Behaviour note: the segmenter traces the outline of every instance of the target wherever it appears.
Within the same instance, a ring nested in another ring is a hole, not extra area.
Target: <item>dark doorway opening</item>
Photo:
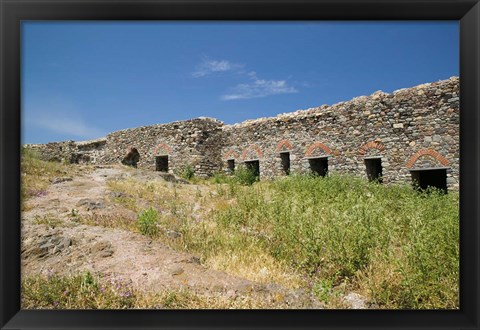
[[[227,161],[227,167],[229,171],[230,172],[234,172],[235,168],[235,161],[234,159],[230,159],[228,160]]]
[[[382,183],[383,182],[382,175],[382,171],[381,158],[368,158],[364,159],[366,167],[366,173],[369,181],[373,181],[375,182]]]
[[[284,152],[280,153],[282,168],[284,174],[289,175],[290,173],[290,153],[288,152]]]
[[[426,169],[417,169],[411,170],[412,181],[415,188],[422,191],[430,187],[437,188],[447,194],[447,168],[428,168]]]
[[[324,177],[327,175],[328,171],[328,157],[321,157],[317,158],[311,158],[308,160],[309,162],[311,172],[317,175]]]
[[[168,172],[168,156],[156,156],[155,159],[156,171],[167,172]]]
[[[260,160],[253,160],[251,161],[245,161],[245,165],[247,169],[251,170],[257,178],[260,176],[259,161]]]

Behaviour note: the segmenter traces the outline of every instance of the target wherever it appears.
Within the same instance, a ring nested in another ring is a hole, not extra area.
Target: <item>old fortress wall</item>
[[[97,140],[81,142],[70,141],[29,146],[36,149],[44,159],[103,164],[119,163],[129,147],[136,147],[141,156],[138,166],[147,169],[173,172],[190,165],[198,176],[208,176],[217,171],[225,171],[243,162],[258,169],[261,178],[314,171],[322,175],[326,173],[350,173],[370,179],[380,175],[384,183],[395,182],[410,182],[414,179],[427,182],[438,182],[444,180],[449,189],[459,189],[459,77],[453,77],[449,79],[396,91],[390,94],[377,92],[369,96],[358,97],[346,102],[279,115],[275,117],[252,120],[232,125],[225,125],[216,119],[202,118],[117,131]]]

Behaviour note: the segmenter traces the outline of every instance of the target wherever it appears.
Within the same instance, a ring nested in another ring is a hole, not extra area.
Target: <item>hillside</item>
[[[65,165],[40,161],[26,151],[22,164],[22,260],[23,308],[409,308],[458,308],[458,194],[418,194],[407,186],[386,187],[351,178],[294,176],[244,185],[232,178],[219,175],[210,180],[182,179],[172,175],[121,166]]]

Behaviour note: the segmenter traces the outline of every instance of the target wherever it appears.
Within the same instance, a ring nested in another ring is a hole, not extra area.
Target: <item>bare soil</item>
[[[116,215],[120,210],[123,214],[134,213],[111,201],[112,192],[108,189],[107,180],[134,176],[138,179],[147,181],[158,176],[157,172],[149,172],[129,169],[122,166],[98,166],[86,169],[74,177],[56,178],[42,196],[33,197],[26,201],[25,210],[22,214],[22,276],[41,274],[75,275],[89,271],[93,274],[102,274],[104,278],[113,277],[131,280],[136,289],[151,292],[184,288],[200,294],[224,295],[232,299],[244,295],[256,295],[262,300],[280,294],[285,298],[282,303],[288,308],[322,308],[321,304],[303,290],[291,290],[275,284],[260,284],[219,271],[208,268],[201,264],[199,257],[188,253],[176,251],[160,242],[134,232],[112,228],[84,225],[75,221],[75,214],[79,212],[83,214],[91,213]],[[62,220],[60,224],[48,224],[49,218]],[[168,180],[178,180],[171,175],[164,178]]]

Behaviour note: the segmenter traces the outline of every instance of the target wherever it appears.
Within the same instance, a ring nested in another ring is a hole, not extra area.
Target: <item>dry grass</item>
[[[101,226],[111,228],[118,228],[132,231],[136,231],[136,216],[129,212],[102,213],[98,213],[88,213],[77,216],[75,221],[86,225],[95,226]]]
[[[268,284],[269,283],[275,283],[287,288],[296,288],[305,287],[306,283],[300,274],[296,273],[286,264],[275,259],[270,255],[261,250],[255,251],[254,247],[231,254],[225,254],[221,253],[214,256],[209,257],[206,262],[207,266],[213,269],[223,271],[255,282]]]
[[[33,220],[33,224],[37,224],[37,225],[41,224],[51,228],[61,227],[61,226],[65,225],[64,221],[55,216],[50,214],[45,214],[47,215],[39,216],[40,215],[35,216]]]
[[[91,167],[85,165],[81,166],[68,165],[57,162],[48,162],[40,160],[34,151],[23,147],[21,157],[21,190],[22,210],[24,210],[24,201],[33,196],[41,196],[47,194],[47,189],[53,179],[57,177],[69,177],[87,172]]]
[[[140,213],[151,207],[156,213],[148,225],[157,227],[154,237],[177,250],[184,250],[201,256],[202,263],[212,268],[255,281],[265,283],[274,282],[290,288],[301,287],[311,291],[330,308],[343,306],[342,295],[352,291],[360,293],[381,308],[458,308],[458,261],[459,257],[458,194],[454,192],[444,195],[436,193],[419,194],[407,186],[386,186],[368,183],[353,177],[332,176],[324,179],[305,176],[292,176],[272,181],[262,181],[249,186],[242,186],[230,180],[220,183],[204,181],[188,185],[170,183],[162,180],[144,181],[132,178],[108,182],[109,189],[124,194],[112,200],[133,213],[85,216],[82,221],[87,224],[121,228],[139,232],[138,222]],[[192,304],[201,306],[206,298],[176,292],[170,300],[174,306],[183,306],[183,302],[190,299]],[[208,307],[227,306],[217,296],[216,301],[208,301]],[[178,234],[175,239],[168,235],[172,230]]]
[[[368,184],[355,178],[334,177],[326,180],[304,177],[289,177],[270,182],[260,182],[248,187],[229,184],[173,185],[163,182],[154,182],[146,185],[133,180],[116,182],[114,188],[131,194],[130,203],[136,203],[135,209],[141,209],[139,205],[156,207],[160,214],[158,226],[180,232],[181,238],[173,240],[161,235],[157,237],[176,249],[182,249],[202,256],[203,262],[209,267],[262,283],[274,282],[292,288],[300,287],[309,288],[331,308],[343,306],[342,294],[352,291],[359,292],[381,308],[458,308],[458,193],[443,196],[435,193],[421,195],[406,186],[384,186]]]
[[[157,225],[160,229],[156,238],[174,248],[200,254],[205,264],[212,269],[219,270],[261,283],[277,283],[290,288],[299,288],[304,281],[301,276],[284,262],[277,260],[254,244],[248,246],[240,245],[235,250],[219,251],[215,248],[209,251],[210,239],[202,239],[206,237],[215,237],[220,240],[228,242],[233,234],[224,228],[220,228],[214,218],[216,213],[224,211],[236,204],[235,199],[228,193],[230,189],[227,184],[217,184],[204,180],[205,185],[184,185],[174,184],[160,180],[149,181],[147,184],[132,178],[121,180],[109,181],[108,186],[112,191],[121,192],[127,196],[115,198],[114,201],[129,209],[139,213],[149,207],[154,207],[159,213]],[[164,234],[170,230],[178,232],[182,235],[179,239],[172,239]],[[246,187],[235,187],[236,190],[249,189]]]
[[[22,280],[22,309],[29,309],[257,309],[286,307],[281,297],[274,296],[261,298],[250,293],[243,296],[230,297],[220,293],[201,294],[187,289],[165,290],[153,293],[148,293],[135,289],[130,281],[118,277],[105,278],[99,275],[93,275],[88,272],[80,275],[70,277],[54,275],[28,277]]]

